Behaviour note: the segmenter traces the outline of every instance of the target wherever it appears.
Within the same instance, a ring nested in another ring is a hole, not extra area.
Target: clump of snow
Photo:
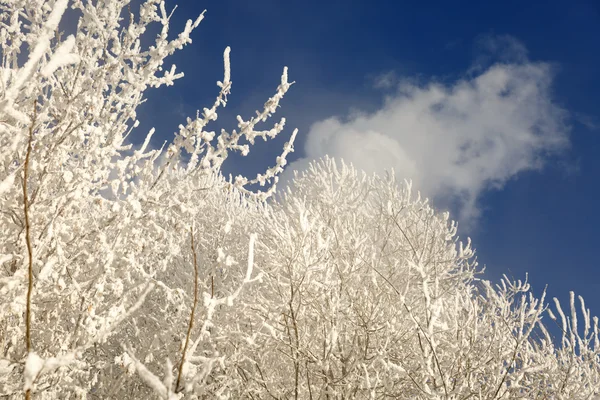
[[[32,389],[34,382],[42,370],[44,366],[44,360],[40,357],[34,352],[29,352],[26,360],[25,367],[24,376],[25,380],[24,389],[26,391]]]

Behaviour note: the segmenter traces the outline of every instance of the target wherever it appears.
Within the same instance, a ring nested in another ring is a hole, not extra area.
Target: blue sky
[[[386,1],[280,1],[276,0],[222,1],[180,1],[173,18],[175,32],[206,8],[206,17],[192,37],[194,42],[171,59],[186,76],[173,87],[148,92],[149,101],[140,109],[140,135],[152,126],[156,126],[155,145],[170,137],[186,116],[195,116],[195,110],[212,104],[218,89],[214,83],[222,78],[222,51],[230,45],[233,89],[229,104],[210,129],[235,129],[235,115],[249,116],[275,91],[283,67],[288,65],[290,80],[297,81],[283,101],[280,115],[287,117],[287,128],[276,141],[253,148],[248,159],[235,158],[228,172],[253,174],[271,163],[295,126],[299,129],[292,167],[302,168],[308,159],[328,154],[349,159],[370,172],[395,167],[398,175],[414,179],[416,187],[434,199],[434,206],[451,209],[461,224],[461,234],[472,236],[480,263],[487,265],[486,277],[495,280],[503,274],[522,279],[527,271],[537,295],[547,283],[550,295],[566,303],[570,289],[583,296],[595,315],[600,314],[600,270],[598,260],[600,213],[596,212],[600,188],[600,3],[594,0],[509,1],[500,2],[432,1],[412,2]]]

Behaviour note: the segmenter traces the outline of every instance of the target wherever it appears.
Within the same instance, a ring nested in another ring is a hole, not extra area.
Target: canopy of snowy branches
[[[170,143],[154,149],[150,130],[142,144],[134,147],[128,137],[138,126],[136,110],[153,88],[172,85],[182,74],[164,60],[190,42],[203,16],[195,16],[177,35],[169,32],[170,11],[163,0],[145,0],[137,10],[126,0],[0,0],[0,398],[52,399],[213,399],[217,398],[294,399],[400,398],[404,399],[592,399],[600,393],[598,321],[572,293],[568,314],[555,302],[552,312],[543,298],[534,298],[527,283],[505,279],[497,284],[481,279],[470,241],[460,242],[448,214],[439,214],[405,181],[363,174],[343,162],[327,158],[315,162],[275,199],[272,195],[293,145],[295,130],[270,168],[255,177],[225,178],[220,169],[231,152],[246,155],[257,138],[268,140],[284,132],[285,119],[271,120],[290,85],[285,67],[273,96],[251,118],[238,117],[236,129],[212,131],[221,106],[225,106],[232,84],[228,48],[224,50],[224,78],[217,83],[215,102],[184,121]],[[66,11],[78,20],[74,34],[61,34],[60,21]],[[564,335],[553,338],[543,323],[558,324]],[[159,27],[155,38],[146,29]]]

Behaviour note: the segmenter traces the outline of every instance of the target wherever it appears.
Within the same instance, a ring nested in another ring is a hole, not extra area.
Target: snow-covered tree
[[[75,398],[179,399],[183,398],[328,399],[371,398],[432,399],[592,399],[600,390],[598,323],[582,303],[578,314],[573,293],[568,318],[557,301],[551,313],[543,299],[533,297],[526,282],[502,280],[497,286],[481,278],[470,242],[461,244],[448,214],[439,214],[405,182],[363,174],[352,167],[328,158],[315,163],[276,199],[273,195],[297,131],[271,166],[256,177],[224,178],[220,169],[231,151],[246,155],[257,137],[273,138],[284,130],[285,118],[262,129],[291,85],[285,68],[274,96],[249,120],[238,117],[236,130],[207,131],[231,91],[229,48],[224,50],[224,76],[214,103],[183,123],[171,142],[155,149],[150,131],[141,145],[132,146],[129,135],[139,130],[136,111],[152,88],[172,85],[182,75],[164,61],[187,43],[204,16],[189,21],[179,35],[169,35],[170,14],[163,0],[144,0],[137,10],[126,0],[0,0],[0,397],[52,399]],[[541,320],[556,319],[565,335],[554,340]],[[66,12],[77,25],[72,35],[62,34],[61,19]]]
[[[600,391],[598,323],[580,298],[583,321],[578,323],[574,294],[571,293],[570,320],[555,300],[564,336],[559,341],[552,338],[542,320],[548,304],[532,296],[528,283],[504,278],[497,286],[481,278],[470,242],[465,245],[457,240],[455,223],[450,221],[448,213],[438,214],[417,194],[413,194],[409,183],[397,182],[393,175],[386,178],[369,177],[344,164],[326,159],[312,165],[307,172],[298,177],[279,203],[273,204],[260,236],[256,260],[268,277],[261,286],[248,289],[254,297],[265,296],[261,304],[272,306],[256,308],[260,324],[251,329],[254,352],[244,351],[253,360],[241,366],[250,385],[243,388],[247,397],[302,398],[511,399],[517,398],[590,399]],[[556,319],[549,308],[545,321]]]
[[[259,210],[276,185],[265,192],[249,193],[247,185],[275,183],[292,145],[294,134],[274,166],[252,180],[241,177],[227,182],[218,171],[231,150],[245,154],[256,137],[272,138],[282,131],[286,120],[282,119],[263,132],[255,127],[273,114],[290,85],[285,68],[275,95],[249,121],[238,117],[238,129],[216,135],[205,127],[217,118],[217,109],[225,105],[231,86],[228,47],[224,53],[224,74],[215,103],[185,122],[171,143],[156,150],[149,145],[153,129],[136,149],[126,139],[138,125],[135,112],[149,89],[172,84],[180,77],[174,66],[165,69],[165,59],[189,42],[203,15],[189,21],[181,33],[169,39],[169,13],[163,0],[146,0],[135,13],[127,1],[0,1],[0,40],[2,51],[0,107],[0,265],[0,392],[5,396],[38,393],[44,398],[62,398],[92,393],[105,399],[119,394],[129,398],[147,398],[151,390],[164,398],[177,398],[183,392],[202,391],[207,379],[219,381],[210,371],[224,359],[214,350],[211,319],[219,309],[232,304],[242,287],[254,280],[251,260],[253,241],[244,221],[253,209]],[[69,6],[70,18],[77,20],[76,33],[63,38],[59,21]],[[242,278],[221,272],[223,268],[246,263]],[[164,382],[156,378],[145,365],[163,364]],[[160,30],[150,47],[141,46],[150,38],[146,30],[154,24]]]

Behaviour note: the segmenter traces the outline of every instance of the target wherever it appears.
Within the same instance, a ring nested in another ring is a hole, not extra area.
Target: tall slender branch
[[[182,353],[182,356],[178,371],[177,382],[176,380],[175,390],[177,393],[181,379],[187,350],[193,327],[195,312],[197,306],[198,298],[198,271],[197,256],[195,247],[193,228],[190,228],[191,240],[191,248],[193,257],[194,275],[194,298],[189,321],[188,329],[184,346]]]
[[[23,200],[25,224],[25,237],[28,255],[28,287],[26,303],[26,316],[25,320],[26,328],[26,347],[27,353],[31,353],[31,300],[33,288],[33,259],[30,229],[29,207],[28,194],[29,162],[32,149],[33,131],[37,116],[37,100],[34,100],[33,118],[29,128],[28,142],[24,165],[23,190]],[[26,391],[26,400],[31,399],[31,390],[29,387]]]

